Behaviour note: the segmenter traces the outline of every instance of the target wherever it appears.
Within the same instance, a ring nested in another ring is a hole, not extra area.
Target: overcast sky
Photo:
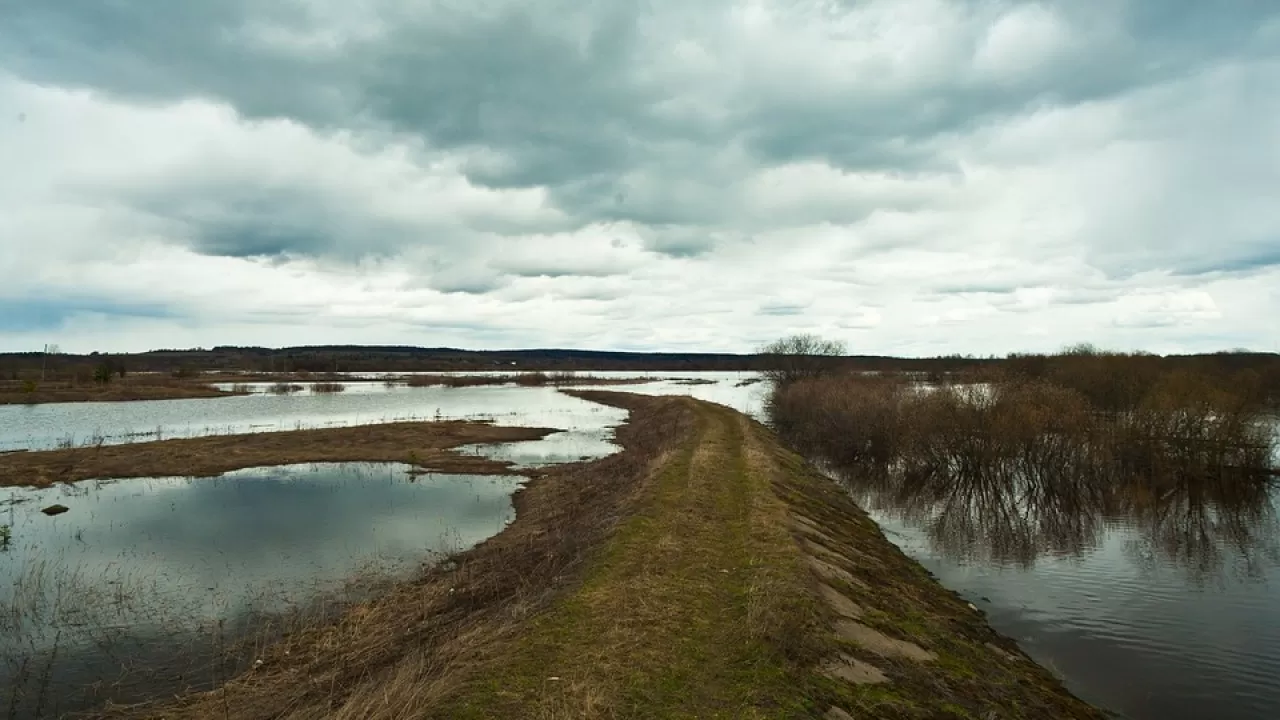
[[[808,330],[846,341],[853,352],[922,355],[1050,350],[1078,342],[1162,352],[1235,348],[1280,351],[1280,4],[1272,0],[747,0],[736,2],[648,0],[0,0],[0,350],[36,349],[50,341],[71,352],[248,344],[359,343],[507,347],[746,351],[780,334]]]

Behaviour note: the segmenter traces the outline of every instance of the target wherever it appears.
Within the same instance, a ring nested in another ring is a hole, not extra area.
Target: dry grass
[[[807,641],[803,578],[785,525],[764,516],[784,514],[770,505],[767,481],[747,473],[742,426],[732,417],[683,400],[698,418],[698,431],[667,459],[642,491],[635,512],[601,550],[579,589],[536,620],[461,692],[426,714],[436,718],[501,717],[756,717],[803,714],[805,706],[805,664],[818,658]]]
[[[403,422],[347,427],[217,436],[42,451],[0,454],[0,486],[45,486],[60,482],[73,482],[86,479],[169,476],[212,476],[242,468],[315,462],[402,462],[437,471],[467,473],[504,473],[509,463],[452,452],[458,446],[482,443],[500,443],[539,439],[555,431],[550,429],[505,427],[484,423],[454,421],[446,422]]]
[[[503,385],[513,384],[526,387],[556,386],[619,385],[645,384],[656,381],[651,378],[610,378],[578,374],[570,372],[555,373],[529,372],[523,373],[484,375],[419,375],[407,376],[404,381],[409,387],[465,387]]]
[[[1215,385],[1204,377],[1175,371],[1153,379],[1134,408],[1121,412],[1096,405],[1086,393],[1048,381],[1003,376],[981,385],[942,386],[930,392],[895,378],[830,377],[794,383],[775,390],[770,403],[771,420],[780,433],[801,451],[871,475],[898,472],[921,480],[979,478],[986,482],[1031,476],[1050,483],[1086,478],[1100,485],[1126,483],[1137,477],[1152,480],[1235,475],[1265,477],[1274,472],[1272,457],[1278,440],[1269,416],[1250,396]]]
[[[0,381],[0,404],[33,404],[75,402],[102,402],[177,399],[213,398],[247,394],[242,391],[225,391],[215,388],[207,383],[156,375],[138,375],[104,384],[64,381],[35,382]]]

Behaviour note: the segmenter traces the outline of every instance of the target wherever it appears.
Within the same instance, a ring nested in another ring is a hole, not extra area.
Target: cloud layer
[[[1280,8],[1260,0],[1221,6],[1160,0],[747,0],[742,2],[437,0],[148,1],[0,2],[0,349],[29,349],[50,341],[82,351],[221,344],[372,343],[744,351],[783,332],[816,331],[846,340],[855,352],[924,355],[1056,348],[1077,341],[1161,351],[1280,347],[1280,57]]]

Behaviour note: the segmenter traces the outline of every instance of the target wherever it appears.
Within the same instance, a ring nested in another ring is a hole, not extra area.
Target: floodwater
[[[626,413],[569,397],[551,388],[523,388],[512,386],[493,386],[462,388],[433,388],[387,387],[380,383],[350,383],[345,392],[331,394],[304,392],[286,395],[258,394],[208,399],[74,403],[0,406],[0,451],[139,442],[180,437],[334,427],[412,420],[454,419],[489,420],[502,425],[556,427],[570,432],[618,424]]]
[[[511,495],[525,479],[517,476],[411,475],[407,466],[384,463],[341,463],[246,469],[211,478],[154,478],[90,481],[44,489],[0,490],[0,524],[8,529],[0,555],[0,717],[33,717],[91,708],[109,699],[126,702],[216,684],[253,660],[253,642],[266,642],[280,626],[356,599],[379,584],[411,573],[422,564],[470,547],[500,531],[512,518]],[[562,430],[538,441],[464,447],[460,450],[512,461],[516,470],[609,455],[617,450],[612,432],[626,417],[625,411],[579,400],[545,387],[412,388],[353,382],[344,393],[257,394],[215,399],[0,407],[0,448],[33,450],[98,443],[112,444],[235,432],[261,432],[414,419],[482,419],[506,425],[555,427]],[[654,382],[648,392],[676,392],[687,386],[679,382]],[[40,510],[56,503],[71,509],[51,518]]]
[[[987,614],[991,622],[1087,700],[1133,720],[1190,718],[1257,719],[1274,717],[1280,698],[1280,490],[1189,483],[1154,494],[1123,488],[1100,501],[1071,493],[1069,486],[1038,495],[1019,488],[965,485],[926,495],[848,478],[850,490],[897,545]],[[75,485],[68,514],[49,519],[30,510],[44,500],[0,507],[16,518],[11,551],[0,555],[0,594],[15,574],[29,573],[30,545],[38,544],[69,567],[86,564],[126,589],[148,581],[208,610],[191,614],[202,619],[231,617],[230,609],[272,607],[272,591],[293,587],[274,607],[304,601],[368,566],[403,573],[440,546],[441,534],[462,547],[500,529],[509,514],[509,494],[519,480],[436,476],[411,482],[397,466],[376,465],[342,471],[333,466],[246,471],[211,480],[162,479]],[[78,442],[98,434],[107,442],[126,442],[206,432],[264,431],[441,416],[491,419],[499,424],[548,426],[566,430],[542,440],[475,450],[527,467],[612,453],[612,431],[626,413],[564,396],[550,387],[409,388],[353,383],[340,395],[263,395],[205,400],[0,407],[0,449],[51,447],[73,434]],[[766,386],[741,373],[658,373],[711,381],[700,385],[667,380],[615,388],[626,392],[691,395],[727,405],[762,419]],[[292,578],[291,583],[240,588],[238,576]],[[376,493],[360,501],[371,483],[400,495]],[[111,577],[112,562],[132,570]],[[429,491],[454,498],[427,501]],[[349,496],[334,487],[360,488]],[[205,552],[220,541],[228,549]],[[195,538],[174,540],[165,531]]]
[[[497,533],[513,518],[511,495],[524,479],[516,476],[410,475],[408,465],[347,463],[302,465],[235,471],[216,478],[149,478],[12,492],[0,509],[0,522],[11,526],[11,538],[0,558],[0,713],[16,694],[19,718],[82,708],[111,697],[118,700],[216,682],[223,642],[255,632],[253,618],[279,617],[308,607],[317,598],[350,599],[362,589],[357,580],[372,582],[409,573],[431,558],[469,547]],[[121,663],[142,665],[120,686],[86,694],[92,681],[118,677]],[[71,509],[51,518],[40,511],[57,502]]]
[[[1017,641],[1028,654],[1060,675],[1078,696],[1127,718],[1161,720],[1204,718],[1247,720],[1276,717],[1280,701],[1280,491],[1234,480],[1187,482],[1154,496],[1138,488],[1117,490],[1119,497],[1085,498],[1069,486],[1031,494],[1021,487],[958,483],[942,493],[876,486],[846,476],[855,497],[897,545],[987,614],[992,625]]]

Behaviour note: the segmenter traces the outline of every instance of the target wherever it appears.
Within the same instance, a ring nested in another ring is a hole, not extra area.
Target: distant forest
[[[75,376],[106,364],[129,373],[151,372],[185,374],[204,371],[253,372],[378,372],[516,370],[566,371],[570,370],[691,371],[701,370],[754,371],[771,367],[770,356],[755,354],[681,353],[651,353],[550,349],[484,351],[400,346],[334,346],[279,348],[221,346],[210,349],[164,350],[125,354],[46,354],[38,352],[0,354],[0,379],[16,379],[43,371],[52,376]],[[860,355],[826,358],[822,361],[834,370],[949,374],[1007,365],[1034,366],[1044,356],[1023,354],[1006,358],[961,356],[918,358]],[[1207,354],[1166,356],[1161,365],[1221,373],[1251,370],[1267,376],[1280,369],[1280,354],[1237,351]]]
[[[689,371],[701,370],[750,371],[765,368],[768,357],[755,354],[679,353],[652,353],[551,349],[476,351],[451,348],[430,348],[399,346],[315,346],[279,348],[221,346],[210,349],[160,350],[130,354],[46,355],[40,352],[0,354],[0,375],[7,377],[44,366],[49,373],[66,376],[75,367],[93,366],[106,362],[125,367],[129,372],[230,371],[269,372],[378,372],[516,370],[566,371],[571,370]],[[982,364],[983,360],[959,357],[927,359],[909,359],[875,356],[854,356],[832,360],[845,367],[870,370],[921,371],[958,370]]]

